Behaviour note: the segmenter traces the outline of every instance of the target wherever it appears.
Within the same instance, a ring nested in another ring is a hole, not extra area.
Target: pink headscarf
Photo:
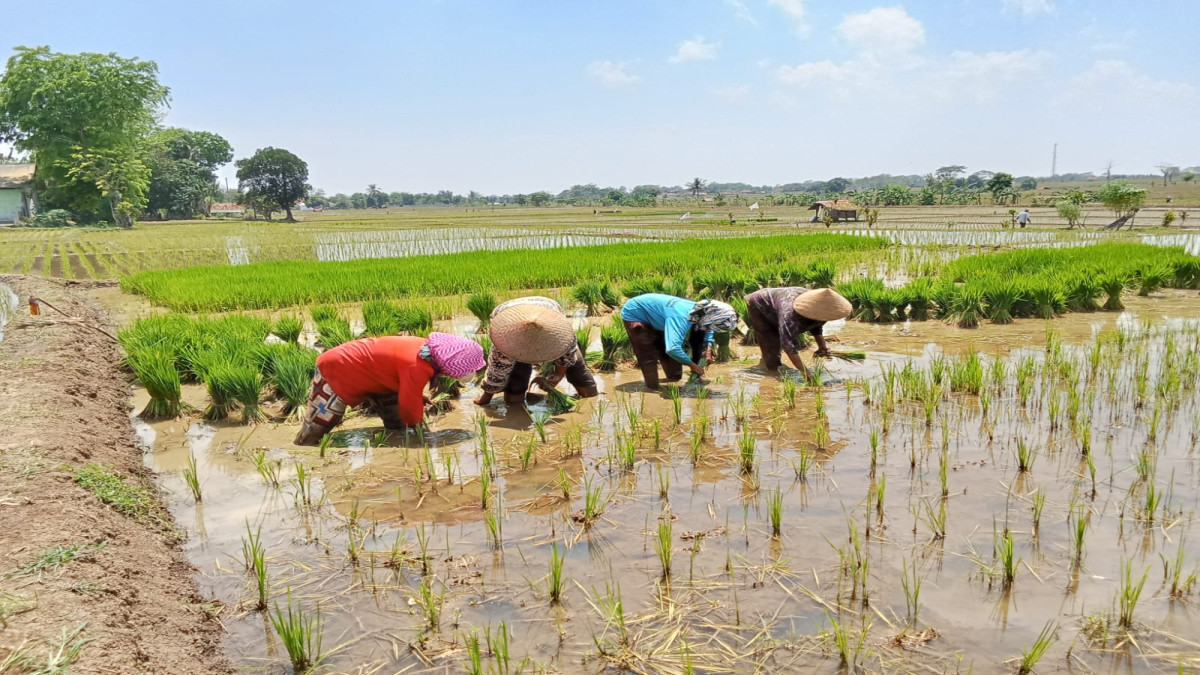
[[[486,364],[481,346],[473,340],[453,335],[437,332],[431,332],[428,337],[427,345],[437,368],[441,373],[457,379],[465,377],[482,369]]]

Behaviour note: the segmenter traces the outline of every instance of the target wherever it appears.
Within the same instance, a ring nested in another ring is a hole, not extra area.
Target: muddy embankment
[[[77,672],[134,673],[221,673],[231,671],[220,649],[219,607],[205,604],[196,592],[195,571],[181,553],[179,536],[143,460],[126,412],[127,379],[119,367],[119,348],[104,332],[106,316],[83,292],[90,284],[0,274],[0,283],[10,288],[21,301],[0,339],[0,672],[44,672],[55,666]],[[42,317],[30,317],[23,302],[32,293],[78,320],[71,320],[44,306]]]

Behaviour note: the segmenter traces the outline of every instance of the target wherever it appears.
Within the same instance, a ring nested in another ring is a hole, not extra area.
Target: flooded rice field
[[[291,446],[297,423],[280,420],[254,427],[185,419],[135,425],[145,442],[147,464],[160,476],[205,597],[222,604],[227,652],[239,667],[283,674],[292,670],[268,609],[292,607],[320,628],[321,673],[619,671],[648,673],[839,671],[850,665],[874,672],[1017,672],[1023,653],[1045,645],[1038,672],[1191,672],[1200,665],[1200,618],[1192,602],[1200,550],[1194,526],[1200,487],[1195,459],[1200,422],[1200,297],[1166,292],[1155,298],[1129,298],[1127,310],[964,330],[933,322],[885,325],[847,324],[840,332],[843,347],[867,349],[866,362],[826,362],[826,385],[818,388],[760,371],[754,346],[735,347],[743,360],[712,366],[706,384],[686,384],[674,394],[644,392],[638,372],[626,367],[599,377],[602,396],[554,417],[542,408],[475,407],[469,389],[424,434],[387,432],[374,417],[354,416],[323,450]],[[195,501],[184,480],[189,470],[197,473],[203,500]],[[191,386],[184,397],[202,409],[203,390]],[[140,410],[146,394],[134,391],[134,410]]]

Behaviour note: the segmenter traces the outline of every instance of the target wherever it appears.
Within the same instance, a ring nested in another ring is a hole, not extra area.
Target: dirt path
[[[120,352],[111,340],[84,325],[51,321],[62,316],[44,307],[41,327],[17,327],[32,318],[18,316],[0,340],[0,673],[50,672],[49,666],[70,664],[72,673],[223,673],[231,670],[219,647],[223,628],[196,592],[193,570],[180,551],[176,532],[138,449],[125,409],[127,378],[119,369]],[[23,299],[32,292],[73,316],[104,323],[104,313],[84,295],[90,284],[0,274],[0,282],[8,285]]]

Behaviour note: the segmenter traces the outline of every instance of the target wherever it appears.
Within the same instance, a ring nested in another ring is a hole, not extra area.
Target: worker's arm
[[[811,374],[808,368],[804,363],[799,353],[797,352],[785,352],[795,368],[802,373],[806,380],[811,380]]]
[[[828,347],[823,335],[823,324],[822,324],[810,330],[810,332],[816,340],[818,348],[814,355],[821,357],[828,358],[830,355]]]
[[[503,391],[508,381],[516,361],[506,356],[493,345],[490,349],[486,372],[482,386],[483,392],[474,402],[478,405],[488,405],[496,393]]]
[[[554,362],[555,370],[553,374],[546,378],[549,384],[556,385],[564,378],[567,371],[570,367],[583,360],[583,356],[577,344],[572,350]]]
[[[695,364],[684,348],[687,343],[692,324],[684,315],[676,317],[668,317],[664,324],[664,339],[667,355],[681,364],[691,366]]]

